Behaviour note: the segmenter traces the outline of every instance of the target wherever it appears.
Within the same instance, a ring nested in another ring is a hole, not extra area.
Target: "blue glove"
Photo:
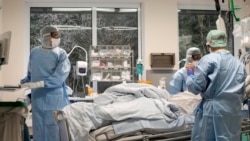
[[[189,76],[194,75],[194,69],[193,68],[188,70],[187,71],[187,75]]]

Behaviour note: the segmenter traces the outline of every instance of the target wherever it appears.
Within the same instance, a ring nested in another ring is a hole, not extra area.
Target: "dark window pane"
[[[219,12],[215,11],[203,10],[180,10],[179,15],[178,13],[179,27],[179,56],[180,60],[185,59],[186,57],[186,50],[191,47],[196,47],[200,48],[203,55],[207,54],[209,52],[208,51],[205,45],[206,43],[206,37],[208,32],[213,29],[216,29],[216,21],[218,18]],[[233,27],[233,21],[232,17],[229,12],[221,11],[221,17],[223,18],[226,25],[227,34],[228,38],[228,50],[232,52],[233,55],[233,49],[233,37],[232,33]],[[185,64],[181,63],[180,66],[181,67]]]

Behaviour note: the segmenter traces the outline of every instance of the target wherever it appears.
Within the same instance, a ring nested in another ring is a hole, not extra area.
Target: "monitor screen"
[[[0,34],[0,65],[3,65],[8,64],[9,52],[10,47],[11,33],[12,32],[8,31],[2,34]]]

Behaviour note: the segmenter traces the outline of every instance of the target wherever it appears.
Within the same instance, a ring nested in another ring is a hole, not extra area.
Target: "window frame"
[[[138,9],[138,55],[137,53],[138,57],[139,58],[143,59],[143,51],[144,53],[142,46],[142,28],[141,9],[141,5],[139,2],[123,3],[122,2],[116,3],[112,2],[114,3],[107,2],[109,3],[102,2],[104,3],[96,3],[78,2],[74,2],[74,0],[71,2],[32,2],[28,0],[27,1],[25,4],[25,12],[27,16],[26,23],[26,27],[25,28],[27,32],[25,34],[25,47],[26,47],[24,51],[25,57],[25,66],[29,65],[28,64],[28,60],[30,51],[30,17],[31,7],[61,7],[69,8],[84,7],[88,7],[92,8],[92,45],[96,46],[97,44],[97,17],[96,19],[97,13],[96,8],[100,7],[109,8],[117,8],[115,7],[122,8],[134,8]],[[140,75],[139,78],[137,79],[140,79]],[[27,69],[26,67],[25,70]]]
[[[226,16],[228,16],[227,19],[228,20],[231,22],[229,24],[224,18],[224,20],[226,24],[227,35],[229,38],[227,39],[228,43],[228,47],[227,49],[233,54],[231,55],[235,55],[235,41],[234,37],[232,33],[234,25],[234,22],[233,17],[229,11],[223,10],[219,11],[208,9],[198,9],[200,10],[194,9],[182,9],[178,10],[178,23],[179,23],[178,27],[180,27],[179,14],[182,13],[183,15],[186,14],[203,15],[212,15],[219,16],[219,14]],[[179,52],[179,60],[177,60],[181,62],[186,58],[181,58],[180,45],[180,28],[178,28],[179,40],[179,48],[178,46]],[[201,53],[204,55],[208,53],[208,52],[207,48],[206,51]],[[179,66],[180,69],[183,65],[183,63],[180,63]],[[205,42],[206,39],[204,38],[202,42],[206,43]],[[216,24],[214,21],[214,25],[216,28]],[[186,53],[187,52],[183,53],[186,54]],[[211,30],[213,29],[208,29]],[[206,38],[206,33],[205,36]]]
[[[29,49],[30,43],[30,8],[33,7],[63,7],[67,8],[82,7],[92,7],[92,45],[97,45],[97,31],[96,26],[97,28],[96,16],[96,7],[115,8],[115,7],[124,8],[137,8],[138,10],[138,58],[143,58],[142,55],[143,50],[142,45],[142,25],[141,20],[142,22],[141,15],[141,6],[139,2],[129,3],[95,3],[77,2],[73,2],[73,1],[69,3],[63,2],[26,2],[25,5],[26,5],[25,12],[27,16],[26,23],[26,31],[25,46],[27,47],[25,51],[25,56],[28,56],[29,52],[30,53]],[[28,61],[28,57],[25,60],[26,63]]]

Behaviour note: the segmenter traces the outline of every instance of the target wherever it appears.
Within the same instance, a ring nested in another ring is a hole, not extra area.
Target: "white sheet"
[[[81,102],[72,104],[64,108],[63,110],[68,118],[70,133],[74,141],[78,141],[87,140],[89,135],[90,130],[99,128],[109,124],[114,121],[119,121],[124,120],[129,118],[132,119],[163,119],[167,121],[173,121],[177,118],[177,114],[173,112],[169,106],[173,106],[168,101],[153,99],[148,99],[142,97],[128,102],[109,104],[111,105],[101,106],[94,103],[87,103]]]
[[[197,106],[198,104],[201,100],[201,96],[199,95],[195,95],[187,91],[183,92],[173,95],[171,98],[170,97],[168,101],[169,101],[176,104],[180,110],[182,114],[187,114],[189,115],[194,114],[194,110]]]
[[[169,125],[168,129],[173,128],[177,125],[180,127],[185,123],[184,119],[181,116],[180,111],[177,104],[176,104],[166,100],[171,99],[171,97],[166,90],[159,89],[151,85],[143,84],[135,83],[137,84],[131,84],[131,89],[128,84],[123,84],[117,85],[112,87],[106,91],[101,95],[94,99],[95,103],[83,103],[85,102],[74,103],[70,105],[65,107],[63,110],[68,118],[70,134],[73,141],[87,141],[89,137],[89,131],[108,125],[115,121],[125,121],[129,119],[157,120],[157,119],[166,121]],[[119,130],[119,134],[125,132],[125,130]],[[130,131],[134,130],[131,127]],[[142,127],[146,127],[143,124]],[[138,128],[134,129],[138,131]]]
[[[98,112],[97,117],[102,119],[104,120],[119,121],[124,120],[130,118],[135,118],[154,119],[161,119],[165,118],[164,113],[173,117],[177,117],[169,110],[170,108],[166,105],[171,103],[166,103],[162,102],[156,99],[153,99],[142,97],[139,98],[129,101],[110,104],[103,106],[96,105],[95,107],[95,111]]]

